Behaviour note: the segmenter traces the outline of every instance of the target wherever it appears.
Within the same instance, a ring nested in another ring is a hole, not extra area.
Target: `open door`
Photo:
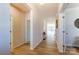
[[[13,47],[13,31],[12,33],[13,29],[12,26],[13,28],[13,26],[12,22],[13,18],[14,17],[10,16],[10,50],[12,53]]]
[[[10,32],[10,47],[11,51],[15,48],[25,43],[25,20],[26,12],[20,9],[17,5],[15,7],[15,4],[11,4],[10,7],[10,12],[11,16],[10,27],[11,25],[10,29],[11,27]]]
[[[63,32],[64,30],[63,23],[63,19],[61,14],[60,13],[56,20],[56,40],[59,52],[62,53],[63,53],[64,49],[63,48],[63,42],[64,36]]]

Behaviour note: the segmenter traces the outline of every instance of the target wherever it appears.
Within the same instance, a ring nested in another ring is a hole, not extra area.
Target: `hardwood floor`
[[[13,53],[11,54],[16,55],[58,55],[59,53],[57,49],[57,47],[55,41],[51,41],[43,40],[38,47],[33,50],[30,50],[29,45],[30,44],[24,44],[21,46],[17,48],[15,48]]]
[[[79,55],[79,47],[66,47],[65,51],[65,55]]]

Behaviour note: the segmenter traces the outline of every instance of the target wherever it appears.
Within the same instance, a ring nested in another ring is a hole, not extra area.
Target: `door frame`
[[[12,16],[10,14],[10,50],[12,53],[13,49],[13,42],[12,39],[13,41],[12,32],[12,17],[11,19]]]
[[[10,43],[9,44],[10,44],[10,51],[13,52],[13,47],[12,47],[13,45],[11,36],[12,36],[12,29],[11,28],[12,28],[12,19],[11,19],[12,16],[10,12]],[[26,17],[26,14],[27,14],[27,10],[30,10],[26,8],[25,7],[26,11],[24,9],[21,9],[22,8],[22,6],[21,7],[17,5],[14,3],[9,4],[10,5],[10,7],[12,6],[13,7],[22,12],[24,12],[25,16]],[[24,21],[26,20],[26,18],[24,18],[25,20]],[[19,3],[16,3],[19,4]],[[26,33],[24,32],[24,33]],[[9,9],[10,9],[10,8]],[[24,30],[25,31],[25,30]],[[24,34],[25,35],[25,34]],[[25,37],[24,38],[25,38]],[[24,40],[25,40],[25,39]]]

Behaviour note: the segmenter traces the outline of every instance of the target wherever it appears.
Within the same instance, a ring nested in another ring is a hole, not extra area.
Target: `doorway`
[[[55,21],[51,21],[53,22],[47,22],[47,41],[48,45],[49,45],[52,46],[50,45],[56,46],[56,42],[55,35]]]
[[[27,20],[27,42],[29,45],[30,41],[30,36],[31,38],[30,33],[30,20]]]
[[[55,33],[55,24],[49,23],[47,23],[47,36],[50,37],[54,37]]]
[[[44,31],[46,34],[46,40],[43,41],[45,41],[47,46],[51,48],[57,48],[55,36],[56,32],[55,33],[56,27],[56,23],[55,19],[51,18],[47,19],[45,19],[44,22]]]
[[[12,52],[14,48],[16,48],[20,46],[25,43],[25,20],[26,12],[25,12],[17,6],[14,4],[10,4],[10,18],[11,16],[10,23],[10,51]]]

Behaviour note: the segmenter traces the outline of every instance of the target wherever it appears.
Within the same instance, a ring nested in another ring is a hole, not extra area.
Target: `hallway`
[[[38,47],[33,50],[30,50],[29,47],[29,43],[28,45],[26,44],[23,45],[19,47],[14,49],[14,53],[12,54],[17,55],[58,55],[59,53],[57,49],[56,43],[52,40],[54,39],[50,40],[52,39],[48,40],[50,39],[45,39],[47,40],[44,40],[40,43]],[[49,38],[50,38],[50,37],[49,36]]]
[[[1,33],[2,33],[1,35],[3,36],[2,39],[6,38],[5,39],[5,43],[4,41],[1,41],[2,45],[1,43],[1,47],[5,47],[4,48],[4,49],[2,48],[2,51],[4,51],[0,54],[10,54],[10,51],[12,51],[12,54],[15,55],[55,55],[59,54],[58,46],[57,46],[55,41],[54,34],[53,34],[55,30],[51,28],[55,28],[55,25],[54,27],[52,26],[53,22],[56,23],[53,21],[56,21],[56,18],[59,16],[55,15],[58,13],[58,9],[60,4],[56,3],[55,4],[53,3],[49,4],[48,2],[48,4],[44,4],[42,7],[40,4],[41,3],[35,4],[23,4],[13,3],[8,5],[12,6],[9,9],[7,4],[3,4],[2,3],[3,7],[8,7],[4,9],[6,10],[2,11],[4,10],[2,9],[1,8],[2,12],[6,11],[6,13],[1,13],[4,15],[1,16],[4,16],[5,14],[6,17],[4,18],[0,17],[3,19],[5,20],[3,20],[1,21],[2,25],[1,23],[2,26],[1,26],[2,30],[5,29],[7,29],[5,33],[5,31],[1,31]],[[47,36],[48,36],[46,40],[43,40],[43,32],[46,32]],[[29,24],[30,29],[29,29],[28,28],[27,20],[28,21],[30,21],[30,26]],[[7,22],[6,21],[4,28],[2,28],[4,21],[6,20]],[[35,48],[34,50],[30,50],[31,47],[31,49]],[[5,36],[3,35],[2,35],[2,34],[6,34]],[[26,43],[30,42],[30,44],[28,44]],[[44,25],[45,25],[45,29],[44,30]],[[5,18],[7,17],[7,19],[7,20]],[[49,24],[49,25],[46,24],[50,23]],[[48,25],[48,30],[47,28]],[[30,30],[31,31],[29,31],[27,30]],[[45,24],[44,23],[45,20]],[[29,34],[27,33],[29,32]],[[6,44],[3,44],[4,43]],[[4,52],[5,51],[7,52]]]

